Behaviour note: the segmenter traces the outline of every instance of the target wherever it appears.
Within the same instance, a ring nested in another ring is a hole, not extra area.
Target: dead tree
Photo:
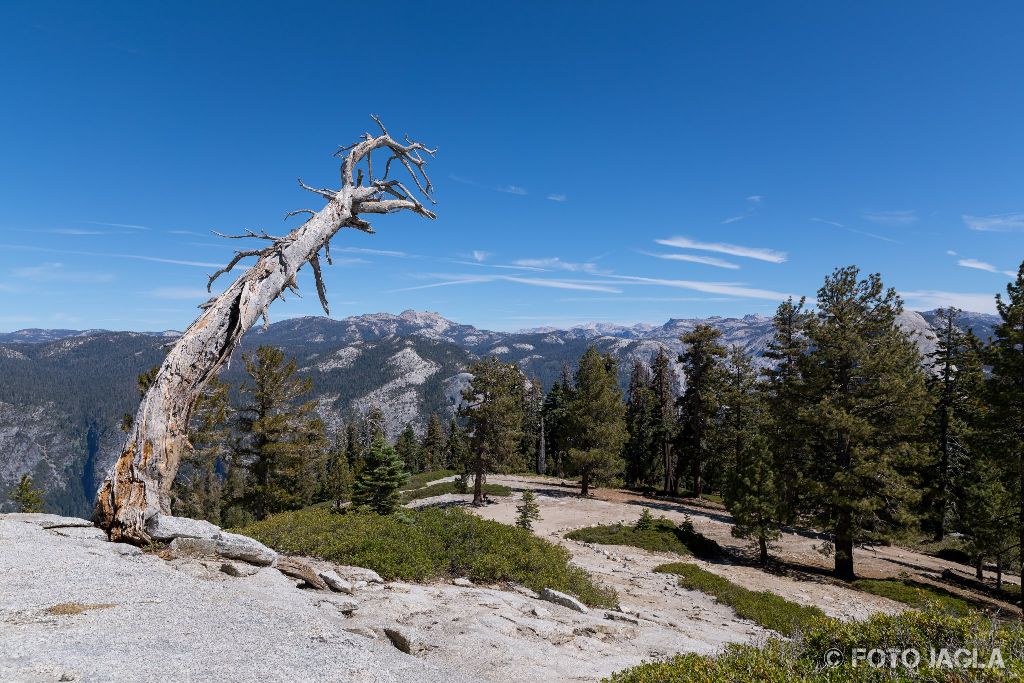
[[[209,278],[208,291],[219,276],[231,271],[243,258],[254,257],[257,261],[222,293],[199,307],[204,310],[173,346],[141,402],[130,433],[120,455],[98,492],[94,515],[96,524],[107,531],[111,540],[142,544],[150,541],[145,525],[156,515],[170,513],[170,492],[181,458],[191,447],[186,437],[191,411],[205,384],[229,358],[244,334],[262,316],[266,326],[268,307],[288,289],[297,293],[296,273],[309,262],[324,311],[330,313],[321,271],[320,252],[330,264],[330,241],[343,227],[374,233],[363,215],[393,213],[404,209],[430,219],[436,218],[401,181],[391,178],[391,171],[405,169],[420,195],[433,202],[431,183],[426,173],[426,160],[437,152],[406,137],[404,143],[394,140],[378,119],[373,117],[381,132],[377,135],[364,134],[358,142],[338,149],[334,156],[341,158],[339,190],[313,188],[299,180],[300,186],[327,201],[321,210],[303,209],[286,215],[310,214],[304,224],[279,238],[262,231],[224,237],[261,239],[270,242],[264,248],[238,251],[232,260]],[[373,153],[387,155],[381,175],[374,175]]]

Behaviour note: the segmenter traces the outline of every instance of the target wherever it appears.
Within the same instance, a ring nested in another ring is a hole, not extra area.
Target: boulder
[[[461,587],[473,587],[474,585],[472,581],[466,578],[459,577],[453,580],[452,583],[453,585]]]
[[[540,599],[548,601],[568,608],[584,614],[588,613],[588,608],[575,598],[569,595],[549,588],[545,588],[540,593]]]
[[[352,583],[342,578],[334,571],[319,572],[319,577],[324,581],[331,590],[351,595],[354,593],[354,587]]]
[[[230,562],[225,562],[220,565],[220,571],[230,576],[237,577],[245,577],[254,575],[259,571],[259,567],[247,564],[237,564]]]
[[[217,538],[210,539],[187,537],[178,537],[171,541],[169,549],[173,556],[198,556],[219,557],[231,560],[236,560],[260,566],[271,566],[277,558],[277,554],[259,542],[244,536],[221,531]]]
[[[301,580],[311,587],[320,590],[328,590],[328,586],[325,582],[308,563],[297,558],[283,556],[278,558],[277,562],[275,566],[280,572],[290,577]]]
[[[147,521],[146,530],[152,539],[158,541],[170,541],[176,538],[192,538],[215,539],[222,533],[220,528],[207,521],[159,514]]]
[[[370,583],[384,583],[384,580],[373,570],[360,567],[339,565],[335,567],[335,572],[342,577],[354,582],[363,581]]]

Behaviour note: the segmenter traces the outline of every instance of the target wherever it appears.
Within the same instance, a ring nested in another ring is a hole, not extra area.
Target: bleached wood
[[[269,306],[289,288],[297,292],[296,275],[302,266],[311,261],[319,297],[326,312],[328,305],[317,253],[324,249],[329,260],[329,240],[345,226],[371,233],[373,229],[359,214],[381,214],[407,210],[432,220],[436,216],[399,182],[387,179],[392,161],[398,161],[411,175],[414,183],[426,199],[432,202],[432,186],[425,170],[426,160],[436,152],[406,138],[405,144],[394,140],[375,116],[381,135],[364,134],[359,142],[342,148],[335,155],[342,158],[339,190],[311,188],[300,181],[300,186],[328,200],[320,211],[300,210],[311,214],[310,219],[281,238],[251,231],[242,236],[270,240],[269,247],[239,251],[228,265],[209,278],[208,290],[219,276],[231,271],[243,258],[256,257],[257,261],[223,292],[201,306],[203,311],[174,344],[141,402],[122,452],[98,491],[94,517],[111,539],[141,544],[150,542],[145,523],[157,514],[170,514],[170,490],[183,455],[190,447],[186,432],[193,407],[205,384],[229,358],[243,336],[261,316],[266,320]],[[391,153],[382,178],[373,179],[371,154],[380,149]],[[365,185],[360,165],[365,163],[368,171]]]

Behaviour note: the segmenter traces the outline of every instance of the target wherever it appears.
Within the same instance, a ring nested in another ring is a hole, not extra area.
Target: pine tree
[[[404,462],[408,472],[415,473],[423,471],[420,447],[413,426],[408,422],[396,441],[395,446],[396,453],[400,459]]]
[[[768,560],[768,543],[779,538],[779,498],[772,458],[765,433],[766,411],[765,397],[758,381],[758,374],[749,356],[739,346],[733,346],[730,351],[723,389],[720,443],[723,450],[722,459],[727,474],[723,491],[725,503],[733,518],[731,533],[734,537],[754,540],[758,548],[760,565],[766,565]]]
[[[345,433],[346,456],[350,471],[355,472],[361,468],[363,450],[359,435],[359,426],[356,419],[352,419],[346,426]]]
[[[902,311],[902,302],[893,289],[886,289],[877,273],[860,280],[856,266],[836,269],[817,293],[817,315],[809,320],[807,331],[810,351],[800,359],[804,388],[809,404],[805,409],[810,450],[815,454],[807,484],[814,523],[834,534],[835,576],[847,580],[854,579],[853,546],[859,540],[880,540],[909,525],[908,506],[914,501],[915,471],[920,468],[924,453],[922,427],[931,409],[917,345],[898,327],[897,318]]]
[[[677,434],[677,398],[675,394],[676,375],[667,352],[662,347],[654,358],[652,370],[651,390],[653,394],[653,438],[661,465],[662,486],[665,493],[677,489],[675,457],[673,450]]]
[[[572,434],[568,416],[568,410],[574,395],[571,373],[568,365],[564,363],[559,380],[555,382],[545,398],[542,414],[545,426],[546,444],[545,452],[546,460],[546,469],[556,476],[564,476],[566,455],[572,444]]]
[[[473,363],[469,371],[474,377],[463,393],[463,405],[460,411],[467,421],[470,433],[469,464],[468,471],[474,475],[473,505],[480,505],[484,502],[483,485],[487,473],[495,471],[513,462],[518,453],[522,437],[523,413],[523,390],[525,378],[517,365],[503,363],[493,356]]]
[[[446,469],[446,457],[445,453],[446,439],[441,421],[438,415],[434,413],[429,418],[421,449],[424,471],[433,471]]]
[[[683,367],[687,385],[679,401],[679,440],[681,455],[677,460],[677,473],[672,493],[678,492],[678,485],[684,463],[689,463],[692,491],[695,499],[702,495],[702,479],[711,449],[711,440],[718,409],[718,397],[723,381],[723,360],[728,352],[719,342],[721,331],[702,323],[680,338],[685,348],[679,359]]]
[[[930,500],[932,521],[936,540],[940,541],[944,538],[949,512],[950,491],[953,485],[952,476],[956,462],[968,459],[967,445],[978,422],[984,386],[984,380],[980,341],[970,332],[962,332],[958,326],[960,311],[955,308],[937,310],[934,327],[937,331],[936,349],[929,357],[931,372],[928,383],[935,405],[932,422],[937,458],[933,468],[933,492]]]
[[[535,496],[531,491],[527,490],[523,492],[520,504],[516,508],[517,513],[516,520],[516,526],[523,529],[532,531],[532,523],[540,519],[540,509]]]
[[[581,496],[588,496],[591,483],[603,483],[619,472],[622,464],[620,454],[627,438],[624,406],[617,378],[616,362],[611,355],[602,355],[591,345],[581,357],[575,379],[575,396],[569,407],[569,422],[572,430],[574,447],[569,449],[569,461],[574,471],[581,479]]]
[[[628,439],[624,448],[624,454],[626,462],[625,475],[626,484],[631,487],[649,484],[658,464],[654,459],[658,454],[655,436],[655,414],[654,395],[651,388],[652,376],[648,366],[640,360],[635,360],[629,382],[626,416]]]
[[[22,475],[18,483],[14,488],[9,495],[10,499],[14,503],[16,511],[22,513],[40,513],[44,511],[44,506],[43,491],[35,486],[31,475],[26,473]]]
[[[805,447],[807,439],[800,416],[803,403],[800,360],[808,351],[806,328],[811,314],[805,310],[805,297],[796,302],[790,297],[779,305],[773,319],[773,335],[766,348],[764,356],[774,363],[765,372],[768,383],[766,388],[769,419],[764,427],[774,461],[773,469],[777,476],[776,483],[780,500],[779,512],[781,519],[789,523],[795,521],[801,506],[802,477],[808,465],[809,456]]]
[[[390,514],[399,508],[400,500],[400,489],[408,480],[405,465],[398,456],[394,448],[388,444],[382,433],[377,433],[365,455],[364,466],[354,481],[352,499],[356,506],[365,506],[382,515]]]
[[[529,382],[523,393],[524,402],[523,413],[524,419],[522,431],[523,435],[521,450],[522,470],[537,469],[542,430],[543,409],[545,396],[539,378],[534,377]]]
[[[230,386],[213,376],[196,402],[190,424],[189,439],[192,449],[184,458],[172,491],[175,500],[174,511],[180,516],[203,519],[219,525],[222,521],[222,509],[223,485],[221,473],[225,468],[230,448],[230,411],[229,396]]]
[[[444,469],[452,469],[463,474],[463,483],[468,476],[471,458],[469,448],[468,437],[465,430],[458,423],[457,419],[453,417],[450,423],[445,448],[445,454]]]
[[[238,412],[237,430],[240,434],[237,463],[245,467],[248,473],[244,495],[246,506],[256,519],[262,519],[271,513],[302,508],[311,503],[317,488],[317,468],[321,462],[326,445],[323,423],[314,416],[315,402],[298,403],[299,399],[312,389],[310,378],[298,378],[295,359],[286,361],[283,351],[269,346],[260,346],[254,355],[243,354],[243,359],[252,383],[243,384],[241,391],[247,402]]]
[[[340,508],[343,503],[350,499],[352,494],[353,478],[349,467],[347,454],[344,441],[338,441],[330,452],[325,475],[323,497],[332,502],[334,508]]]
[[[994,418],[992,424],[998,439],[997,450],[1006,472],[1007,485],[1015,499],[1018,514],[1017,529],[1018,568],[1024,571],[1024,262],[1022,262],[1014,281],[1007,285],[1005,298],[999,293],[996,297],[996,304],[1001,321],[991,342],[987,359],[991,367],[991,401]]]

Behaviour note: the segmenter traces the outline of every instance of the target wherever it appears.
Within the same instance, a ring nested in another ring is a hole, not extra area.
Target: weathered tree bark
[[[191,448],[186,435],[192,409],[205,384],[229,358],[246,331],[262,316],[266,323],[268,306],[288,289],[297,292],[296,274],[303,265],[310,262],[323,309],[330,314],[318,256],[322,249],[330,264],[329,240],[342,228],[348,227],[372,233],[371,225],[358,216],[407,210],[431,219],[435,217],[402,183],[388,178],[393,163],[402,164],[422,195],[432,202],[432,186],[425,172],[426,159],[436,152],[406,138],[404,145],[393,139],[377,118],[373,117],[382,132],[376,136],[366,133],[359,142],[339,149],[341,185],[338,190],[312,188],[299,181],[302,187],[328,200],[319,212],[306,209],[288,214],[309,213],[309,220],[282,238],[254,232],[232,237],[270,240],[269,247],[238,252],[229,264],[209,278],[208,290],[218,276],[231,270],[242,258],[257,257],[257,262],[220,294],[203,305],[204,312],[189,326],[170,351],[141,402],[133,426],[120,455],[98,492],[94,515],[96,523],[114,540],[142,544],[150,542],[145,523],[156,515],[170,513],[170,492],[182,455]],[[372,154],[380,149],[390,153],[380,179],[373,176]]]

